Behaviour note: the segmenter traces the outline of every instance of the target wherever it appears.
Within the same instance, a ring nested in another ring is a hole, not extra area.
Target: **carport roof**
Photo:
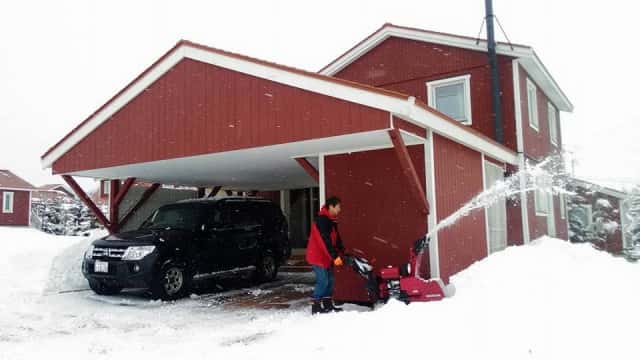
[[[49,168],[58,159],[66,153],[135,97],[142,92],[152,83],[172,68],[183,59],[187,58],[279,83],[355,103],[382,110],[411,122],[502,161],[515,164],[516,160],[515,152],[501,144],[431,108],[413,97],[396,92],[370,86],[273,63],[187,41],[182,39],[171,49],[142,73],[47,151],[41,158],[43,168]]]

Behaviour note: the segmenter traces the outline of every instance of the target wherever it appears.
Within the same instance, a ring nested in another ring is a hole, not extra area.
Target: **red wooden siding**
[[[426,82],[470,73],[472,118],[472,127],[490,138],[494,138],[490,77],[487,53],[412,40],[390,37],[364,55],[334,75],[341,78],[408,94],[428,103]],[[498,56],[504,123],[505,145],[512,149],[516,149],[515,121],[513,105],[512,57]]]
[[[389,116],[386,112],[262,79],[189,59],[184,59],[147,89],[135,98],[53,164],[53,173],[66,173],[75,171],[247,148],[332,136],[389,127]]]
[[[5,191],[14,193],[13,206],[13,213],[3,213],[2,208],[0,210],[0,226],[10,225],[15,226],[29,226],[29,212],[30,206],[29,191],[0,190],[0,207],[3,205],[4,193]]]
[[[481,154],[477,152],[438,135],[434,135],[434,157],[436,197],[438,222],[457,210],[468,201],[483,190],[482,165]],[[480,209],[462,218],[455,224],[440,231],[438,237],[441,278],[448,283],[450,276],[462,270],[477,261],[487,256],[487,245],[485,219],[485,212]]]
[[[524,244],[522,224],[522,211],[520,199],[520,194],[516,194],[507,200],[506,204],[507,216],[507,244],[510,246]],[[507,165],[507,169],[508,173],[512,174],[516,173],[518,168],[512,165]]]
[[[520,81],[520,90],[521,108],[523,132],[524,151],[527,156],[537,160],[544,158],[550,154],[558,152],[561,147],[562,139],[560,129],[560,113],[556,110],[556,121],[558,137],[558,145],[552,144],[550,138],[548,115],[548,98],[540,89],[537,85],[537,103],[539,130],[536,130],[529,125],[528,103],[527,92],[527,80],[528,76],[525,70],[519,67]]]
[[[419,208],[410,192],[406,190],[406,180],[393,149],[380,150],[330,156],[325,157],[325,186],[327,196],[338,195],[343,202],[340,218],[340,231],[348,251],[357,253],[356,249],[362,250],[365,256],[377,266],[385,266],[391,264],[400,264],[408,261],[409,249],[415,240],[424,235],[427,225],[425,216],[420,212]],[[339,299],[366,301],[366,295],[362,279],[350,269],[336,269],[336,286],[335,297]],[[425,171],[424,145],[408,146],[409,152],[417,172],[423,184]],[[428,271],[430,265],[426,264],[422,267]]]

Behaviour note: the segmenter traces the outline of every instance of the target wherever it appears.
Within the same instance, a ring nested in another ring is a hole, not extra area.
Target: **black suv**
[[[223,198],[188,200],[163,206],[156,210],[137,230],[110,235],[94,241],[85,254],[82,270],[92,290],[98,294],[105,295],[117,294],[124,288],[144,288],[150,290],[152,297],[168,300],[179,298],[188,295],[194,276],[239,269],[252,270],[256,281],[271,281],[276,277],[279,266],[287,260],[291,253],[287,222],[278,205],[268,200],[257,198],[229,197]]]

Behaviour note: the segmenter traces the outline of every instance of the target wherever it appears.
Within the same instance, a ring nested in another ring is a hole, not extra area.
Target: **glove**
[[[343,262],[341,258],[340,257],[336,257],[338,258],[334,259],[333,264],[336,266],[342,266],[343,264]]]

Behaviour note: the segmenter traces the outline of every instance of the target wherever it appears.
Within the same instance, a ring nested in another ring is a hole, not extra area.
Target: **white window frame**
[[[550,206],[552,206],[552,194],[544,190],[541,190],[536,188],[534,192],[534,198],[535,212],[537,216],[548,216],[550,212]],[[540,204],[539,198],[544,200],[546,206],[543,208],[542,204]],[[550,179],[540,179],[543,181],[550,181]]]
[[[463,83],[465,102],[464,106],[466,121],[457,121],[464,125],[471,125],[472,123],[471,101],[470,78],[470,73],[465,75],[459,76],[426,82],[427,90],[427,94],[428,106],[437,110],[435,100],[435,90],[439,87]]]
[[[566,212],[566,198],[564,193],[560,193],[559,196],[560,216],[561,219],[565,220],[567,215]]]
[[[550,102],[548,102],[548,116],[549,134],[550,142],[554,145],[558,146],[558,129],[557,112],[555,106]]]
[[[537,86],[528,78],[526,79],[527,95],[527,102],[528,122],[530,127],[539,132],[538,100],[537,102]]]
[[[14,209],[14,192],[4,191],[2,197],[2,212],[5,213],[13,213]]]
[[[102,185],[103,192],[103,196],[109,195],[110,191],[110,180],[103,180],[103,187]]]

